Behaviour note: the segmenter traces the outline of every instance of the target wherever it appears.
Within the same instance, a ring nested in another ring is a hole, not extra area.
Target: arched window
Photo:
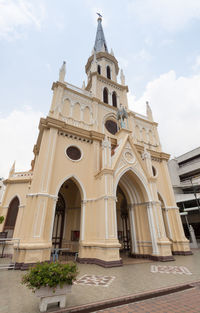
[[[106,69],[107,71],[107,78],[110,79],[111,79],[111,71],[109,66],[108,65]]]
[[[15,225],[17,217],[19,205],[19,200],[17,196],[11,201],[11,202],[9,206],[7,215],[4,227],[4,230],[14,230]]]
[[[98,74],[101,74],[101,66],[99,64],[97,68]]]
[[[108,104],[108,89],[106,88],[104,88],[103,93],[103,102]]]
[[[115,107],[117,107],[117,96],[115,90],[112,94],[112,105]]]

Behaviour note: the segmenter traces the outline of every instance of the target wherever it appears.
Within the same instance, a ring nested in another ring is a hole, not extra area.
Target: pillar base
[[[167,256],[163,256],[147,254],[131,254],[131,257],[134,258],[142,258],[151,260],[156,261],[166,262],[170,261],[174,261],[176,259],[171,255]]]
[[[189,255],[193,255],[193,253],[190,249],[190,251],[173,251],[172,254],[175,255],[185,255],[183,256]]]
[[[95,264],[101,266],[105,268],[118,267],[123,265],[123,263],[121,259],[120,260],[112,261],[105,261],[100,259],[92,258],[77,258],[77,261],[82,264]]]

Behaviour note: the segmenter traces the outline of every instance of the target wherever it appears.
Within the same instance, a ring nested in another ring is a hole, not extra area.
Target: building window
[[[106,69],[107,71],[107,78],[110,79],[111,79],[111,71],[109,66],[108,65]]]
[[[5,223],[4,230],[14,230],[15,225],[17,217],[19,206],[19,201],[18,197],[15,197],[11,202],[9,206],[7,215]]]
[[[76,231],[78,230],[74,231],[71,231],[71,241],[79,241],[80,235],[80,231]]]
[[[107,120],[105,123],[105,126],[108,131],[112,134],[114,135],[116,134],[118,130],[117,123],[115,121],[111,120]]]
[[[101,74],[101,66],[99,64],[97,68],[98,74]]]
[[[81,158],[81,152],[79,148],[75,146],[70,146],[66,149],[66,153],[68,157],[72,160],[77,161]]]
[[[104,88],[103,93],[103,102],[108,104],[108,89],[106,88]]]
[[[155,177],[157,174],[156,168],[153,166],[152,167],[153,176]]]
[[[115,107],[117,107],[117,96],[115,90],[112,95],[112,105]]]

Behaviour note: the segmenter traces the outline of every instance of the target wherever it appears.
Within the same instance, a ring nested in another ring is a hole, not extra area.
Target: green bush
[[[39,288],[43,286],[44,287],[48,286],[49,287],[54,288],[58,286],[62,288],[64,284],[72,285],[78,273],[77,266],[75,263],[62,264],[58,262],[52,263],[54,262],[50,263],[44,262],[46,263],[39,263],[35,266],[29,269],[28,273],[23,276],[22,279],[22,284],[26,285],[28,288],[33,290],[34,291]]]
[[[4,219],[4,216],[0,216],[0,224],[3,223]]]

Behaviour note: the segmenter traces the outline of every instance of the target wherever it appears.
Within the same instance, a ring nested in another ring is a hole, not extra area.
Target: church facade
[[[29,264],[49,260],[53,248],[67,249],[73,253],[78,253],[78,262],[98,264],[107,267],[122,265],[121,251],[127,251],[131,257],[143,257],[161,261],[174,260],[174,254],[191,254],[188,240],[185,238],[181,221],[174,197],[167,166],[169,155],[162,152],[157,129],[157,124],[153,119],[151,109],[147,102],[146,117],[129,110],[127,97],[128,87],[121,69],[118,82],[119,67],[113,51],[109,53],[103,31],[101,18],[99,16],[94,49],[85,66],[88,82],[80,88],[65,82],[65,61],[60,69],[59,80],[52,85],[53,95],[51,107],[48,116],[40,119],[38,139],[34,147],[34,158],[31,171],[25,172],[15,172],[14,166],[10,169],[9,177],[3,182],[6,186],[0,212],[5,218],[4,223],[0,225],[0,231],[6,231],[9,237],[20,238],[19,246],[13,244],[13,260],[22,268]]]

